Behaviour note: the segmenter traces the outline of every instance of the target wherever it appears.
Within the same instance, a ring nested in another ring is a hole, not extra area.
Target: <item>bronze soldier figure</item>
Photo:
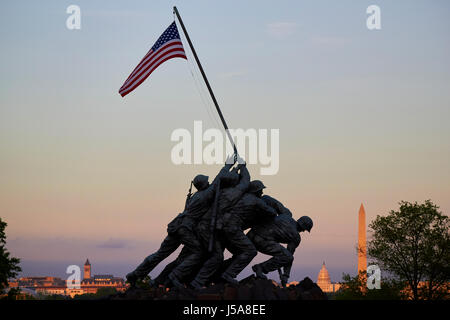
[[[254,265],[252,268],[258,277],[266,279],[265,274],[278,269],[280,273],[280,279],[283,285],[287,283],[294,258],[293,255],[301,241],[300,232],[306,231],[310,232],[313,225],[311,218],[304,216],[296,221],[292,217],[292,213],[277,200],[267,195],[261,197],[268,205],[276,210],[278,214],[274,219],[258,225],[254,226],[247,234],[259,252],[272,256],[272,258],[262,263]],[[286,248],[279,243],[288,244]],[[280,272],[282,267],[284,272]]]
[[[135,284],[137,280],[144,277],[149,273],[163,260],[171,254],[182,244],[186,247],[189,254],[186,255],[181,263],[176,266],[168,276],[174,285],[178,286],[182,285],[179,279],[183,278],[189,271],[194,266],[199,263],[202,259],[203,252],[201,244],[195,234],[193,229],[199,219],[209,210],[215,194],[215,191],[220,179],[229,172],[234,163],[228,158],[224,166],[211,184],[208,181],[208,176],[202,175],[198,175],[194,178],[193,183],[197,191],[187,202],[186,209],[168,224],[167,230],[168,234],[161,244],[159,250],[145,258],[143,262],[133,271],[126,275],[127,280],[131,285]]]
[[[247,190],[250,183],[250,176],[245,164],[242,159],[239,159],[240,164],[230,173],[223,177],[222,187],[218,199],[218,212],[217,225],[220,224],[222,214],[228,209],[234,206]],[[223,254],[224,252],[223,242],[225,241],[221,233],[216,231],[213,244],[212,251],[195,278],[190,284],[193,288],[199,288],[205,285],[208,280],[216,271],[222,262],[224,258]],[[213,211],[212,207],[208,212],[200,221],[197,227],[197,231],[200,239],[205,248],[208,248],[210,239],[212,235],[210,225]]]
[[[232,249],[233,256],[230,264],[222,274],[222,278],[231,283],[238,284],[235,278],[251,261],[257,255],[257,250],[251,240],[244,234],[244,230],[274,217],[277,215],[276,211],[265,203],[261,198],[265,187],[260,180],[255,180],[250,183],[248,191],[235,205],[223,214],[222,231],[223,235],[226,239],[227,243]]]
[[[219,240],[215,244],[215,248],[213,254],[197,275],[191,286],[197,288],[203,286],[207,281],[220,267],[223,262],[224,257],[223,253],[226,246],[232,248],[233,257],[230,264],[221,275],[222,279],[230,283],[237,284],[235,278],[251,261],[256,256],[257,251],[252,242],[246,236],[243,231],[257,222],[257,218],[272,217],[276,216],[276,212],[261,199],[263,186],[253,183],[253,187],[247,190],[250,185],[250,176],[245,165],[240,168],[241,177],[239,184],[234,188],[229,188],[224,190],[219,199],[220,217],[217,225]]]

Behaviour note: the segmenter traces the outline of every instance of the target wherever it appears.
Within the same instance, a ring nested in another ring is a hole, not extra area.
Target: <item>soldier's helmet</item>
[[[262,181],[258,180],[253,180],[252,182],[251,180],[249,187],[248,192],[253,193],[255,193],[264,189],[265,188],[266,188]]]
[[[209,185],[208,180],[209,177],[204,175],[199,174],[194,178],[193,183],[196,189],[200,191],[201,190],[205,189]]]
[[[310,232],[313,226],[313,222],[311,218],[307,216],[303,216],[297,220],[297,224],[299,225],[302,230],[306,230],[306,231]]]
[[[236,186],[239,182],[239,174],[235,172],[228,172],[222,176],[221,181],[221,187],[224,188],[228,187],[232,187]]]

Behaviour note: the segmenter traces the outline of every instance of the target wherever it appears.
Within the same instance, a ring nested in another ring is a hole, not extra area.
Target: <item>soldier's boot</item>
[[[262,265],[257,264],[253,266],[252,265],[252,269],[255,273],[257,278],[258,278],[262,279],[267,280],[267,276],[265,275],[263,270],[261,266]]]
[[[168,275],[168,277],[174,286],[178,288],[184,288],[184,286],[179,280],[173,273],[172,273]]]
[[[131,288],[136,286],[137,279],[138,281],[138,276],[136,275],[134,271],[132,272],[131,272],[126,275],[126,279],[128,283],[130,283]]]
[[[204,285],[196,280],[193,280],[189,285],[191,288],[199,290],[200,289],[204,286]]]
[[[224,272],[221,276],[221,278],[225,280],[228,283],[234,285],[238,285],[239,283],[238,281],[229,275],[225,273]]]

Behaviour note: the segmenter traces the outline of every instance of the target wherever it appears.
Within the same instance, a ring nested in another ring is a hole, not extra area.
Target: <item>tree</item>
[[[0,294],[3,293],[4,289],[8,287],[8,279],[16,277],[21,270],[19,266],[20,261],[18,258],[10,257],[10,254],[5,247],[6,241],[5,229],[8,223],[2,221],[0,217]]]
[[[68,296],[63,295],[59,294],[52,294],[50,295],[42,295],[41,298],[43,300],[70,300],[70,297]]]
[[[404,293],[405,283],[394,279],[382,278],[381,281],[381,289],[373,289],[369,290],[367,287],[367,276],[366,272],[361,272],[353,278],[348,274],[343,274],[341,286],[334,296],[335,300],[398,300],[405,299],[406,295]]]
[[[95,295],[97,296],[95,297],[104,297],[118,293],[116,292],[118,291],[114,288],[110,287],[102,287],[98,289]]]
[[[95,294],[91,293],[88,293],[79,295],[75,295],[73,299],[76,300],[95,300],[100,298],[104,298],[117,293],[116,289],[112,287],[100,287],[102,288],[98,288],[97,292]]]
[[[407,282],[413,299],[441,299],[448,295],[448,284],[450,280],[450,251],[449,218],[438,211],[439,207],[433,204],[430,200],[426,200],[423,204],[411,203],[404,201],[399,202],[399,211],[392,210],[387,216],[378,216],[369,226],[372,230],[372,238],[368,242],[368,255],[374,259],[381,269],[395,276],[400,280]]]

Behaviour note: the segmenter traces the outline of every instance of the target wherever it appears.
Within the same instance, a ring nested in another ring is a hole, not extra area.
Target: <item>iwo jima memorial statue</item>
[[[264,184],[259,180],[251,181],[249,172],[245,162],[238,154],[237,149],[210,85],[177,9],[174,6],[174,14],[178,19],[228,137],[234,150],[234,154],[226,159],[225,165],[211,183],[208,176],[198,174],[192,181],[186,201],[184,211],[176,216],[167,226],[167,235],[156,252],[145,258],[141,264],[126,276],[132,291],[138,281],[143,279],[160,263],[182,245],[183,247],[177,258],[166,266],[159,276],[149,281],[151,287],[197,290],[219,283],[229,286],[240,286],[236,278],[245,267],[249,265],[258,252],[271,256],[270,260],[251,266],[256,275],[251,277],[254,281],[262,280],[274,286],[265,274],[274,271],[278,271],[281,283],[284,288],[289,280],[295,250],[301,242],[300,232],[312,230],[313,222],[309,216],[303,216],[295,220],[290,210],[275,198],[263,194]],[[124,97],[138,86],[163,62],[176,57],[187,59],[175,20],[164,32],[130,75],[119,90],[120,95]],[[309,278],[305,278],[307,288],[320,290]],[[224,252],[226,248],[233,256],[224,261]],[[197,189],[192,195],[192,185]]]

